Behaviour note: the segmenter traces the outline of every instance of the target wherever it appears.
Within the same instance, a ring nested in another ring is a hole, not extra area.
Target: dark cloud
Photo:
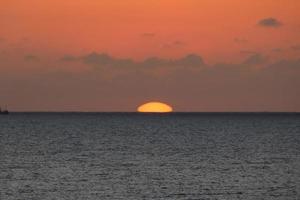
[[[274,28],[282,26],[282,23],[278,20],[275,18],[270,17],[272,18],[267,18],[263,19],[258,22],[258,25],[264,27],[274,27]]]
[[[77,57],[69,55],[62,58],[59,60],[66,61],[79,61],[84,63],[88,65],[91,65],[95,67],[117,67],[121,68],[128,67],[132,68],[136,67],[140,68],[159,67],[175,67],[179,66],[190,67],[200,67],[205,65],[205,64],[201,56],[194,54],[189,54],[181,58],[175,59],[167,59],[156,57],[151,57],[139,62],[131,59],[117,58],[114,57],[104,53],[100,53],[92,52],[92,53]]]
[[[260,55],[239,63],[223,63],[215,65],[205,64],[202,58],[196,54],[192,54],[176,59],[166,59],[158,57],[149,58],[142,61],[136,61],[116,58],[106,54],[93,53],[76,57],[75,62],[83,62],[90,66],[93,66],[92,70],[82,71],[78,73],[69,72],[65,70],[55,71],[50,66],[42,69],[30,69],[20,72],[24,68],[19,68],[15,71],[5,72],[5,66],[7,70],[11,66],[7,63],[0,62],[0,88],[1,100],[9,103],[14,110],[73,110],[106,111],[133,111],[140,102],[154,99],[163,100],[175,106],[177,111],[300,111],[300,93],[299,89],[300,81],[300,60],[283,60],[269,64],[264,61],[261,67],[254,65],[262,62],[264,56]],[[102,70],[97,70],[104,64],[110,66]],[[188,66],[202,66],[200,67],[186,67]]]
[[[166,68],[171,73],[153,76],[149,70],[157,71],[161,68],[142,67],[147,65],[151,66],[168,64],[179,65],[186,63],[196,64],[203,63],[196,54],[173,60],[163,59],[154,57],[147,59],[134,68],[127,68],[124,72],[109,76],[114,69],[110,67],[103,71],[94,70],[78,73],[68,73],[64,71],[47,72],[43,71],[27,71],[22,73],[0,73],[0,94],[10,94],[1,96],[1,101],[9,102],[13,110],[73,110],[106,111],[133,111],[140,102],[156,99],[163,100],[175,106],[177,111],[300,111],[300,93],[299,89],[300,81],[300,60],[283,60],[270,64],[266,64],[261,68],[241,63],[232,64],[224,63],[213,65],[206,65],[196,69],[183,66],[178,67],[174,70]],[[0,72],[4,69],[0,68]]]
[[[267,60],[267,58],[266,58],[262,55],[258,53],[253,55],[252,55],[246,59],[243,63],[243,64],[250,65],[256,65],[265,63]]]
[[[41,59],[39,57],[35,55],[30,54],[25,56],[24,57],[25,62],[26,61],[31,61],[29,62],[34,61],[38,61]]]
[[[205,65],[205,64],[201,56],[194,54],[190,54],[180,59],[174,61],[173,63],[174,65],[187,66],[193,66],[198,67],[196,66],[201,66]]]
[[[82,57],[83,62],[87,64],[103,65],[107,65],[113,63],[114,61],[114,59],[110,56],[106,54],[102,53],[103,54],[99,54],[95,52],[93,52],[89,54]]]
[[[291,49],[295,51],[299,51],[300,49],[300,45],[294,45],[290,47],[292,48]]]
[[[143,62],[135,64],[137,65],[135,66],[144,67],[175,67],[179,66],[184,67],[200,67],[205,66],[205,62],[203,60],[201,56],[194,54],[189,54],[185,56],[184,57],[172,60],[170,59],[165,59],[156,57],[152,57],[144,60]]]
[[[129,66],[133,66],[136,64],[130,59],[123,59],[115,58],[107,54],[103,53],[100,54],[95,52],[92,52],[92,53],[85,55],[79,58],[83,63],[96,66],[100,66],[100,67],[105,66],[122,67]]]

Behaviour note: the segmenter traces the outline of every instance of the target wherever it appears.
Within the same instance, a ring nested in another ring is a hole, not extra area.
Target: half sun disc
[[[148,102],[150,103],[146,103],[138,107],[137,111],[139,112],[146,113],[166,113],[174,111],[172,110],[174,109],[170,106],[164,103],[158,102]]]

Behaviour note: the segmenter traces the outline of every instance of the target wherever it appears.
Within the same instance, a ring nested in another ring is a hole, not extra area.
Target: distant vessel
[[[3,111],[0,106],[0,115],[10,114],[9,113],[9,112],[7,108],[6,107]]]

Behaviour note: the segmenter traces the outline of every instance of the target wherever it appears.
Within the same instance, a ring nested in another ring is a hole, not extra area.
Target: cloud
[[[246,59],[243,63],[243,64],[250,65],[256,65],[265,63],[267,60],[267,58],[266,58],[262,55],[258,53],[253,55],[252,55]]]
[[[270,18],[261,19],[258,23],[259,26],[266,27],[271,27],[276,28],[282,26],[282,23],[278,20],[275,18],[270,17]]]
[[[215,65],[206,64],[198,54],[191,54],[175,59],[167,59],[159,57],[152,57],[139,62],[132,59],[127,59],[130,65],[124,65],[120,62],[126,63],[126,60],[108,54],[92,53],[75,57],[74,61],[69,63],[71,65],[80,62],[92,67],[90,71],[83,69],[80,73],[51,67],[35,69],[19,68],[14,71],[10,68],[15,64],[0,63],[0,86],[1,100],[10,104],[13,110],[73,110],[106,111],[132,111],[141,102],[154,99],[164,100],[176,106],[176,110],[183,111],[300,111],[300,93],[299,89],[300,81],[300,60],[282,60],[269,64],[263,61],[264,55],[250,55],[246,62],[234,63],[223,63]],[[262,67],[256,67],[256,63],[262,63]],[[97,70],[103,66],[103,70]]]
[[[76,61],[78,58],[74,56],[70,55],[65,55],[59,59],[60,61],[69,62]]]
[[[140,63],[140,66],[145,67],[161,66],[169,65],[170,61],[169,60],[157,57],[150,57],[146,59]]]
[[[95,52],[93,52],[89,54],[82,57],[83,62],[87,64],[92,64],[103,65],[107,65],[115,61],[114,60],[114,59],[108,55],[103,53],[104,54],[99,54]]]
[[[234,42],[238,44],[244,44],[248,42],[248,40],[243,38],[234,38]]]
[[[300,49],[300,45],[294,45],[290,47],[292,48],[291,49],[295,51],[299,51]]]
[[[200,67],[205,65],[204,61],[203,61],[202,57],[196,54],[189,54],[183,57],[176,59],[167,59],[156,57],[149,57],[142,61],[135,61],[131,59],[117,58],[107,54],[103,53],[92,52],[92,53],[77,57],[70,55],[65,56],[60,59],[62,61],[78,61],[88,65],[90,65],[98,68],[100,67],[129,68],[127,67],[134,68],[140,68],[163,67],[176,67],[180,66],[187,67]]]
[[[270,51],[277,53],[283,52],[283,49],[281,48],[275,48]]]
[[[189,54],[184,57],[180,59],[174,61],[173,64],[183,66],[191,66],[195,67],[200,66],[204,66],[205,64],[201,56],[200,56],[196,54]]]
[[[274,72],[274,70],[284,72],[292,72],[296,71],[300,72],[300,59],[294,59],[290,60],[284,59],[285,60],[281,60],[274,63],[270,64],[268,69],[272,69]]]
[[[182,41],[177,40],[175,41],[174,41],[170,43],[166,43],[162,45],[162,48],[167,49],[171,49],[184,47],[184,46],[187,44]]]
[[[240,53],[243,54],[256,54],[259,52],[248,50],[241,50]]]
[[[152,38],[156,36],[156,34],[152,32],[149,32],[141,34],[142,37]]]
[[[183,42],[178,40],[176,41],[175,42],[174,40],[173,45],[179,46],[182,46],[187,45]]]
[[[95,66],[109,66],[118,67],[133,66],[135,65],[134,61],[130,60],[132,59],[127,59],[115,58],[107,54],[103,53],[100,54],[95,52],[92,52],[92,53],[85,55],[79,58],[83,63]]]
[[[24,55],[24,60],[27,61],[31,62],[34,61],[39,61],[40,60],[38,56],[30,54],[25,56]]]

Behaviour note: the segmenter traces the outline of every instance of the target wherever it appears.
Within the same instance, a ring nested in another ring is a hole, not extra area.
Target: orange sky
[[[181,0],[177,1],[171,0],[124,0],[120,1],[102,0],[0,0],[0,11],[0,56],[0,71],[10,73],[14,76],[21,76],[28,69],[42,68],[46,71],[55,68],[60,68],[64,71],[73,71],[89,68],[81,63],[75,63],[70,66],[56,63],[59,58],[65,55],[83,56],[92,52],[105,53],[117,58],[129,58],[139,62],[146,58],[155,56],[174,59],[182,57],[190,53],[200,55],[206,64],[213,66],[217,63],[239,63],[246,59],[250,52],[260,53],[269,59],[270,63],[286,59],[299,59],[299,52],[291,47],[300,45],[300,0]],[[259,21],[272,17],[282,24],[278,27],[265,27],[258,25]],[[22,57],[30,54],[39,57],[39,62],[25,62]],[[25,109],[26,105],[16,103],[16,108]],[[40,109],[47,109],[47,106],[41,106]]]
[[[32,48],[43,49],[64,53],[79,53],[91,51],[104,51],[118,56],[139,58],[154,55],[172,57],[182,55],[187,52],[195,52],[199,53],[208,60],[214,62],[239,57],[239,49],[266,51],[273,48],[282,48],[300,41],[300,12],[300,0],[242,0],[189,0],[181,1],[165,0],[161,1],[157,0],[125,0],[121,1],[101,0],[67,0],[63,1],[59,0],[2,0],[0,9],[1,15],[0,23],[3,28],[0,32],[2,37],[12,41],[17,41],[21,38],[29,38],[32,42]],[[285,25],[284,29],[275,30],[255,29],[257,21],[270,16],[275,17],[282,21]],[[248,40],[247,44],[237,45],[232,41],[236,38]],[[155,38],[140,37],[144,33],[155,33]],[[177,41],[181,41],[182,45],[169,45]]]

